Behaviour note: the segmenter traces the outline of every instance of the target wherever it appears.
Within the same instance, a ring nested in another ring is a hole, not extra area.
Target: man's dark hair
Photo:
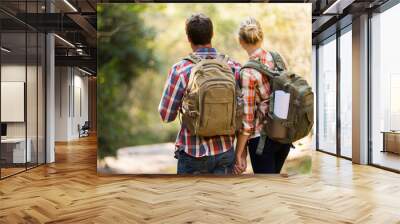
[[[188,37],[194,45],[203,45],[211,43],[211,41],[213,34],[213,26],[212,22],[209,17],[201,13],[197,13],[192,15],[187,19],[186,24],[186,33]]]

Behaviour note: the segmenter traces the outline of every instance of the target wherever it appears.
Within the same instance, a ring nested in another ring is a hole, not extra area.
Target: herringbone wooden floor
[[[309,176],[291,176],[287,178],[279,176],[207,177],[163,177],[105,176],[101,177],[96,174],[96,139],[92,137],[80,141],[57,145],[56,163],[40,167],[7,179],[0,181],[0,223],[153,223],[374,223],[400,223],[400,175],[368,166],[352,165],[350,161],[336,158],[332,156],[316,152],[313,159],[313,174]]]

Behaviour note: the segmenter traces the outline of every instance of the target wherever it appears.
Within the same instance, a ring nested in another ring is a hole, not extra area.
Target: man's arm
[[[158,108],[161,118],[164,122],[171,122],[175,120],[179,109],[181,105],[181,102],[186,84],[184,79],[178,72],[175,65],[173,66],[170,71],[167,79],[165,85],[160,103]]]

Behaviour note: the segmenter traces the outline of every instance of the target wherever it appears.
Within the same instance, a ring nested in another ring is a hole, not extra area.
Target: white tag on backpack
[[[290,94],[280,90],[276,90],[274,94],[274,111],[273,111],[275,115],[276,116],[281,119],[287,119],[289,106],[290,100]]]

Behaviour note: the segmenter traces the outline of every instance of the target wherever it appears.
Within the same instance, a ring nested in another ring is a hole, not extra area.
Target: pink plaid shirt
[[[251,139],[252,138],[259,136],[262,128],[262,124],[259,121],[257,114],[261,113],[265,113],[268,109],[269,104],[267,101],[270,95],[270,85],[267,77],[264,76],[256,70],[248,68],[246,68],[241,71],[241,84],[244,102],[244,111],[243,124],[242,128],[241,133],[247,135],[251,135]],[[250,55],[250,59],[260,60],[264,64],[273,69],[274,65],[272,55],[262,48],[259,48]]]
[[[181,60],[181,61],[172,66],[167,79],[158,109],[162,119],[165,122],[170,122],[175,120],[178,114],[184,92],[188,83],[191,70],[194,64],[190,61],[186,60]],[[176,147],[184,150],[189,155],[196,157],[210,156],[219,154],[227,151],[233,147],[235,136],[225,136],[203,137],[192,135],[189,130],[183,123],[177,136],[176,143]],[[202,58],[210,57],[214,58],[218,55],[216,49],[212,48],[200,48],[193,53]],[[239,80],[240,64],[228,59],[228,65],[231,67],[237,81]]]

